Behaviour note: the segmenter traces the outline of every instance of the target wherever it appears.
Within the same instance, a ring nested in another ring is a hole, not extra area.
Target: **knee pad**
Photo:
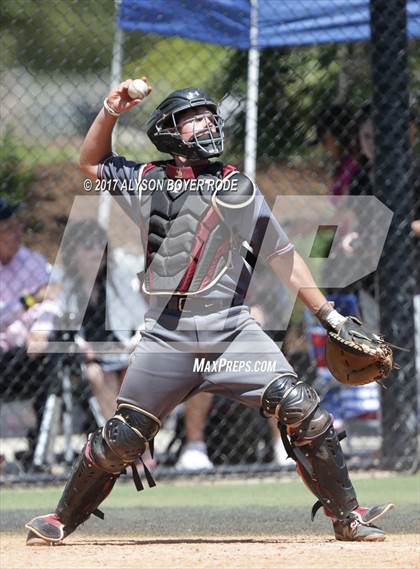
[[[289,432],[292,436],[293,443],[297,446],[307,444],[323,435],[328,429],[332,422],[332,417],[327,411],[319,407],[319,396],[311,386],[299,380],[295,374],[287,373],[277,377],[266,388],[262,397],[262,414],[274,416],[278,419],[280,425],[287,427]]]
[[[147,412],[128,404],[121,404],[117,409],[115,416],[107,421],[102,431],[96,432],[91,441],[91,450],[93,459],[103,468],[110,472],[121,472],[126,465],[132,463],[145,452],[149,443],[156,435],[160,427],[160,421]]]
[[[309,385],[302,381],[299,381],[297,376],[291,372],[287,372],[276,377],[266,388],[262,396],[261,403],[261,411],[264,416],[273,416],[277,418],[280,423],[288,427],[294,427],[298,426],[313,413],[319,404],[319,397],[315,390]]]
[[[104,428],[103,433],[104,438],[110,449],[126,463],[133,462],[139,455],[143,454],[148,446],[149,441],[155,437],[160,427],[160,421],[156,418],[144,411],[133,406],[120,405],[114,417],[107,421]]]

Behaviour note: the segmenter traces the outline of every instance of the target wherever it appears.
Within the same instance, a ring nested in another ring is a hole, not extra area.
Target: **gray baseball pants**
[[[248,307],[238,306],[205,315],[184,315],[180,318],[177,313],[166,311],[160,315],[160,309],[152,309],[147,313],[141,339],[133,352],[118,398],[118,402],[132,404],[162,420],[180,403],[200,392],[209,392],[218,394],[256,408],[260,408],[260,399],[265,387],[280,373],[294,371],[278,347],[250,314]]]

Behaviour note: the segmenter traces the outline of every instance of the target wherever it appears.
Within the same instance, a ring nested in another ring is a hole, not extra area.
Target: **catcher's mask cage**
[[[192,87],[174,91],[165,98],[151,115],[147,125],[147,133],[150,139],[159,151],[192,159],[206,159],[219,156],[223,152],[224,146],[223,120],[218,113],[218,105],[200,89]],[[200,113],[190,118],[193,123],[193,131],[189,140],[184,140],[179,130],[178,123],[180,113],[203,106],[207,109],[204,113]],[[205,126],[197,128],[197,122],[205,117]]]

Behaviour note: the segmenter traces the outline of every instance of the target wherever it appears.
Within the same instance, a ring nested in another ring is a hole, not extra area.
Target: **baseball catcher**
[[[82,171],[92,179],[113,180],[113,192],[128,215],[138,223],[146,257],[142,288],[151,301],[141,339],[133,353],[118,398],[116,415],[91,435],[74,465],[55,512],[37,517],[28,522],[28,542],[59,543],[92,515],[102,515],[98,509],[126,467],[135,463],[152,443],[165,417],[180,403],[200,392],[216,393],[260,410],[265,417],[276,417],[287,448],[297,465],[297,471],[332,521],[336,539],[351,541],[383,541],[384,532],[372,524],[393,506],[360,507],[350,479],[332,417],[322,406],[315,390],[299,378],[278,347],[250,314],[245,298],[252,268],[246,261],[243,247],[255,257],[262,257],[279,277],[306,305],[332,333],[332,339],[344,342],[356,338],[354,322],[345,318],[330,306],[316,285],[308,268],[271,212],[256,184],[233,166],[214,159],[222,155],[224,144],[223,122],[216,103],[198,87],[187,88],[171,92],[153,112],[147,125],[147,134],[158,150],[172,156],[168,160],[145,163],[130,161],[112,152],[112,133],[119,116],[142,101],[129,96],[130,81],[125,81],[110,92],[84,140],[80,157]],[[238,374],[233,364],[247,360],[275,359],[275,371],[262,372],[258,365]],[[194,371],[194,358],[204,356],[213,363],[222,358],[233,365],[218,371]],[[376,367],[371,377],[386,373],[392,365],[388,356]],[[360,370],[356,362],[342,377],[354,378]]]

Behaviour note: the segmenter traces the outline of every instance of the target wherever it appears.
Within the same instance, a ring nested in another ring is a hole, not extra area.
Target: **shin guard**
[[[70,477],[65,487],[61,498],[56,509],[56,513],[59,519],[64,526],[64,530],[65,536],[74,531],[80,524],[84,522],[93,514],[103,518],[103,514],[97,509],[100,504],[110,493],[117,479],[124,468],[123,463],[118,467],[115,472],[107,472],[97,465],[91,455],[91,445],[93,439],[101,437],[100,430],[94,433],[89,439],[72,468]]]
[[[264,390],[261,400],[261,411],[264,416],[273,416],[277,418],[284,445],[290,457],[296,461],[298,472],[308,487],[324,507],[328,515],[341,520],[345,519],[358,505],[355,492],[349,477],[342,450],[329,413],[319,405],[319,398],[315,390],[292,373],[285,373],[276,377]]]
[[[312,519],[318,508],[324,506],[327,515],[341,520],[346,518],[352,511],[358,507],[358,503],[354,488],[349,478],[348,472],[341,446],[335,429],[331,426],[318,440],[312,440],[310,444],[296,445],[292,434],[288,452],[297,463],[297,471],[307,486],[319,501],[314,506],[312,513]],[[287,435],[285,429],[281,426],[283,442]]]

